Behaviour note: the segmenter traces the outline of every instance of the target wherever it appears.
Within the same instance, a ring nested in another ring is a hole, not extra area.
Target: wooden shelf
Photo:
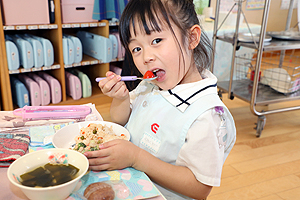
[[[46,71],[53,76],[60,82],[62,89],[62,101],[57,105],[80,104],[93,102],[98,99],[111,99],[106,97],[101,92],[97,84],[94,80],[97,76],[105,76],[105,74],[109,69],[109,63],[102,63],[98,60],[84,54],[81,62],[70,65],[64,65],[63,58],[63,49],[62,40],[63,34],[71,34],[75,35],[79,28],[87,28],[89,32],[91,32],[109,38],[109,26],[119,25],[117,24],[110,24],[106,19],[99,22],[75,23],[62,23],[61,8],[61,4],[60,0],[54,0],[55,8],[55,22],[52,24],[39,24],[17,25],[10,26],[4,25],[1,12],[1,4],[0,7],[0,59],[1,57],[0,66],[0,87],[1,97],[0,101],[1,103],[0,110],[10,111],[16,108],[16,105],[13,105],[12,92],[11,93],[10,77],[20,73],[32,73],[38,71]],[[21,67],[17,70],[9,70],[8,67],[5,43],[5,34],[19,33],[19,31],[34,34],[49,39],[53,45],[54,51],[54,65],[47,67],[25,69]],[[87,98],[82,98],[78,100],[74,100],[66,94],[66,90],[65,71],[72,67],[77,67],[87,74],[92,82],[93,92],[92,96]],[[113,62],[119,61],[124,59],[115,59]],[[104,103],[108,103],[107,100],[103,100]]]
[[[9,70],[9,74],[15,74],[24,73],[31,72],[44,71],[49,70],[60,69],[61,65],[56,63],[57,64],[55,64],[51,66],[44,67],[46,66],[44,66],[40,68],[35,68],[35,67],[28,69],[20,68],[16,70]]]
[[[74,23],[62,24],[62,28],[80,28],[95,27],[104,27],[108,24],[104,22],[91,22],[89,23]]]
[[[41,25],[15,25],[7,26],[3,26],[3,30],[30,30],[47,29],[57,29],[58,27],[58,25],[56,24],[43,24]]]

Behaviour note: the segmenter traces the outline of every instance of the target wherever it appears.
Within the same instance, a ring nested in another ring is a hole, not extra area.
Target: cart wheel
[[[222,101],[223,96],[222,95],[222,91],[220,89],[218,92],[218,95]]]
[[[233,92],[231,92],[230,97],[231,100],[235,99],[234,98]]]
[[[263,129],[264,129],[264,128],[266,121],[266,117],[264,116],[259,116],[257,120],[256,127],[255,126],[256,132],[256,137],[260,137]]]

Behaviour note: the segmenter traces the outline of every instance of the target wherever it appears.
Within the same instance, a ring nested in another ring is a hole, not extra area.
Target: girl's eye
[[[132,52],[134,53],[140,51],[142,49],[139,47],[137,47],[133,49]]]
[[[163,40],[159,38],[155,39],[154,39],[152,43],[155,44],[157,44]]]

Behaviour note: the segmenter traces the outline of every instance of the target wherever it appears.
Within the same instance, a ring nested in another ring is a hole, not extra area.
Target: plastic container
[[[93,20],[92,18],[93,12],[94,0],[61,0],[62,16],[62,23],[70,23],[89,22],[97,22],[97,20]]]
[[[87,115],[91,113],[91,110],[89,106],[79,105],[74,105],[70,106],[25,106],[22,108],[15,109],[13,112],[14,115],[22,117],[23,121],[38,120],[62,119],[84,119]]]
[[[7,40],[5,40],[6,50],[7,55],[8,69],[11,70],[15,70],[19,69],[20,65],[19,54],[17,46],[11,41]]]
[[[67,65],[72,65],[74,63],[75,57],[74,49],[74,45],[71,39],[64,36],[63,39],[63,52],[64,64]]]
[[[33,73],[30,73],[28,74],[30,78],[31,78],[39,85],[40,91],[41,105],[44,106],[49,104],[50,102],[50,88],[47,82],[39,76],[38,75]]]
[[[29,92],[30,96],[30,100],[31,104],[29,105],[35,106],[39,106],[41,105],[40,88],[38,84],[32,79],[28,76],[24,74],[18,74],[18,78],[24,83]]]
[[[51,41],[45,38],[39,37],[34,35],[24,34],[29,36],[40,41],[43,47],[44,62],[44,66],[49,66],[53,65],[54,61],[54,49],[52,44]]]
[[[4,21],[5,25],[12,25],[43,24],[49,24],[49,19],[48,0],[2,0],[3,11]]]
[[[125,55],[125,49],[122,45],[120,40],[120,36],[118,32],[112,32],[111,34],[115,35],[117,39],[118,43],[118,53],[117,58],[120,59],[124,59]]]
[[[80,79],[82,88],[82,96],[83,98],[90,97],[92,94],[92,85],[90,80],[88,76],[84,73],[76,69],[74,69],[71,71],[70,72],[75,75]]]
[[[74,63],[80,63],[82,60],[83,52],[82,48],[82,44],[79,38],[74,36],[68,35],[64,35],[68,38],[71,39],[72,43],[73,41],[74,53]]]
[[[43,47],[40,41],[31,37],[24,35],[20,35],[20,37],[21,37],[27,41],[32,45],[33,52],[34,67],[39,68],[43,66],[44,64],[44,56],[42,52],[43,52]]]
[[[83,53],[99,60],[104,63],[108,63],[112,61],[112,43],[110,39],[100,35],[89,32],[83,31],[78,31],[77,33],[77,37],[81,40],[83,47]]]
[[[10,77],[12,93],[13,101],[16,104],[20,107],[29,106],[30,104],[29,93],[25,85],[18,79],[12,76]]]
[[[109,34],[109,39],[111,40],[112,44],[112,59],[117,59],[118,55],[118,46],[119,46],[117,37],[113,34]]]
[[[66,90],[67,94],[73,98],[73,100],[77,100],[81,98],[82,96],[82,88],[80,79],[76,76],[72,74],[71,73],[66,71],[65,73],[66,83]]]
[[[16,45],[18,49],[19,53],[20,63],[23,67],[25,69],[29,69],[33,67],[34,66],[33,51],[32,45],[27,41],[21,38],[16,35],[7,35],[7,38],[11,39]]]

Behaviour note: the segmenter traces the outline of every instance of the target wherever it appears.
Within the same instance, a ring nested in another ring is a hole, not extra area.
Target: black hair
[[[130,0],[123,12],[120,20],[119,31],[122,44],[125,48],[127,52],[130,52],[128,48],[129,43],[131,38],[130,27],[132,26],[135,33],[135,23],[138,23],[140,28],[142,28],[145,33],[149,35],[152,30],[159,32],[161,31],[160,24],[166,24],[171,31],[178,42],[178,38],[175,37],[174,31],[171,25],[171,20],[180,30],[183,38],[181,38],[183,42],[187,42],[186,38],[189,38],[189,31],[191,27],[197,24],[201,27],[201,36],[200,41],[197,47],[193,49],[194,60],[198,70],[201,75],[203,69],[209,68],[213,54],[212,47],[208,38],[204,30],[200,24],[194,7],[193,0]]]

